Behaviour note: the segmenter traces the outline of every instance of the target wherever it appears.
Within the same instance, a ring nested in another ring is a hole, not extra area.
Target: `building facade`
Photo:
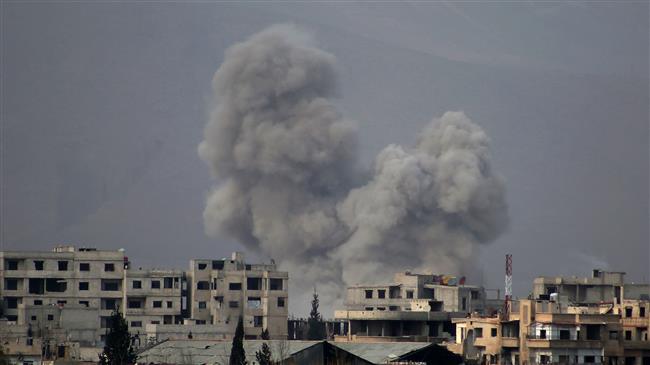
[[[471,312],[484,312],[489,307],[484,288],[475,286],[465,285],[463,280],[436,275],[405,272],[395,274],[393,282],[380,285],[356,285],[347,288],[346,309],[335,311],[335,319],[349,322],[347,335],[336,336],[336,341],[440,341],[454,335],[455,329],[451,322],[452,318],[464,317]]]
[[[249,339],[259,338],[264,329],[268,330],[271,339],[286,339],[287,335],[288,301],[288,272],[278,271],[275,264],[246,264],[242,253],[233,253],[231,258],[216,260],[195,259],[190,261],[190,267],[188,273],[192,285],[188,290],[191,306],[191,321],[196,324],[207,324],[224,326],[229,333],[234,333],[239,317],[243,317],[245,336]]]

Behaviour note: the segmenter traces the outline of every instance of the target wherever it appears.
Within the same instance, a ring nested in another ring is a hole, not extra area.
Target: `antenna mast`
[[[512,254],[506,254],[505,269],[505,296],[503,313],[505,319],[508,319],[511,311],[512,287]]]

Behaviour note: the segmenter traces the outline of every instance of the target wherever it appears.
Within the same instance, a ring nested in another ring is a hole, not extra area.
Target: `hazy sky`
[[[275,23],[294,23],[310,31],[323,49],[337,56],[341,82],[338,103],[346,116],[359,122],[363,162],[369,165],[377,152],[389,143],[410,143],[422,127],[447,110],[462,110],[486,131],[492,140],[493,168],[506,178],[511,220],[509,231],[481,251],[481,276],[469,280],[490,287],[503,287],[504,254],[513,253],[515,295],[524,296],[530,291],[532,278],[538,275],[585,275],[594,267],[627,271],[630,281],[649,280],[649,65],[649,2],[558,3],[554,2],[428,3],[252,3],[2,2],[2,245],[5,250],[48,249],[55,244],[66,243],[110,249],[125,248],[135,265],[186,268],[189,258],[226,256],[243,248],[234,241],[207,239],[202,223],[203,201],[212,183],[209,171],[197,155],[211,96],[211,81],[227,47]]]

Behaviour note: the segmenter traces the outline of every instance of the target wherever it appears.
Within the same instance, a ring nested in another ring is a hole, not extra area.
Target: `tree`
[[[245,352],[243,345],[244,334],[243,321],[243,316],[240,316],[238,322],[232,344],[229,365],[247,365],[246,357]]]
[[[256,351],[256,358],[259,365],[272,365],[272,354],[270,349],[267,343],[263,343],[261,350]]]
[[[270,335],[268,329],[264,329],[261,334],[261,339],[266,340],[270,340]]]
[[[319,306],[319,301],[317,292],[314,289],[313,298],[311,305],[312,307],[310,313],[308,321],[308,335],[307,333],[308,340],[321,340],[325,338],[324,324],[323,324],[321,315],[318,310]]]
[[[113,312],[110,318],[110,326],[106,335],[104,350],[99,356],[100,360],[100,365],[117,365],[134,364],[138,360],[134,350],[132,347],[131,336],[128,331],[128,327],[127,323],[120,312],[116,308]]]

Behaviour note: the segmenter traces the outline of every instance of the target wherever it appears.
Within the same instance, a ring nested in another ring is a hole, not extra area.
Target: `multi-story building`
[[[125,312],[131,332],[144,332],[146,324],[183,324],[182,309],[182,287],[185,274],[179,270],[139,269],[127,271],[125,297],[126,308]]]
[[[501,364],[575,364],[650,365],[650,343],[648,337],[650,301],[642,299],[622,299],[628,296],[644,298],[643,288],[648,288],[647,284],[632,284],[633,291],[623,280],[624,273],[595,270],[592,278],[537,278],[534,283],[534,291],[537,295],[536,299],[520,300],[518,306],[513,304],[513,312],[506,316],[485,317],[474,315],[468,318],[454,319],[456,327],[456,340],[447,347],[469,360],[482,363]]]
[[[336,336],[336,341],[439,341],[454,334],[455,328],[451,322],[452,318],[464,317],[471,312],[484,312],[488,307],[484,288],[464,284],[464,280],[459,281],[453,278],[435,275],[415,274],[405,272],[395,274],[393,283],[378,285],[355,285],[347,288],[346,310],[335,310],[335,319],[348,321],[348,331],[346,336]]]
[[[179,323],[181,313],[181,271],[131,270],[127,258],[122,250],[104,251],[91,248],[76,248],[72,246],[57,246],[51,252],[11,251],[0,252],[0,283],[5,319],[19,327],[24,334],[56,340],[77,341],[83,344],[96,345],[102,343],[112,311],[118,307],[123,311],[132,331],[136,332],[147,323]]]
[[[187,274],[191,281],[188,293],[191,299],[191,318],[194,323],[199,324],[225,325],[229,332],[234,333],[239,317],[243,317],[245,336],[250,339],[258,338],[264,329],[268,330],[271,339],[286,339],[287,333],[288,301],[288,272],[278,271],[275,264],[246,264],[242,253],[233,253],[230,259],[211,260],[195,259],[190,261],[190,267]]]
[[[607,302],[618,304],[624,299],[646,300],[650,300],[650,284],[645,284],[625,283],[625,272],[616,272],[593,269],[591,277],[538,277],[534,279],[533,290],[533,298],[538,298],[555,293],[568,298],[569,302],[574,303],[586,303],[584,304]]]

